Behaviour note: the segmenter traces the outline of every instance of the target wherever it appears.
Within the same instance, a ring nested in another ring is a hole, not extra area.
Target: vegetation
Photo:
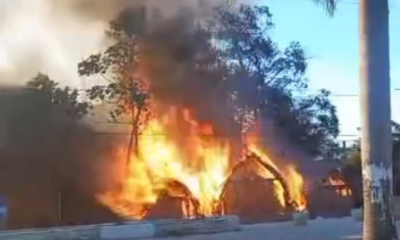
[[[71,89],[67,87],[59,87],[56,81],[52,80],[45,74],[40,73],[27,82],[27,90],[23,90],[22,94],[16,97],[14,101],[10,104],[12,110],[5,113],[9,119],[9,136],[10,149],[14,148],[18,148],[31,159],[36,165],[34,169],[43,171],[42,174],[52,178],[54,184],[64,184],[71,179],[69,175],[75,171],[69,168],[78,163],[74,147],[79,142],[87,137],[88,131],[79,121],[88,113],[91,107],[89,103],[80,101],[78,90]],[[81,139],[75,139],[81,135]]]
[[[355,190],[354,188],[358,187],[362,184],[360,183],[362,176],[362,169],[361,150],[360,141],[358,140],[348,153],[346,157],[346,162],[344,163],[342,168],[344,176],[349,183],[354,185],[353,187],[353,191]],[[399,159],[400,155],[400,125],[392,120],[392,132],[393,140],[392,151],[393,171],[394,179],[393,177],[394,183],[394,194],[399,196],[400,192],[400,163]],[[362,190],[358,189],[357,191]]]
[[[203,90],[203,101],[209,101],[206,97],[210,92],[219,96],[211,96],[221,106],[219,110],[228,118],[243,119],[244,115],[253,115],[258,118],[273,120],[281,132],[306,151],[315,156],[321,154],[331,146],[338,133],[338,120],[335,107],[331,104],[328,91],[322,90],[316,94],[309,94],[306,76],[307,58],[300,44],[295,41],[282,52],[269,36],[269,31],[273,28],[272,17],[268,7],[242,5],[237,13],[224,6],[215,9],[215,17],[213,21],[199,26],[190,25],[190,14],[184,13],[151,33],[140,31],[136,33],[124,23],[116,21],[110,24],[109,36],[114,40],[114,44],[102,53],[93,55],[79,64],[79,73],[86,76],[96,74],[104,75],[110,82],[108,86],[96,86],[90,90],[91,99],[117,99],[117,107],[111,116],[120,116],[127,113],[131,116],[132,136],[138,133],[138,123],[148,119],[148,103],[150,96],[169,101],[175,97],[177,102],[191,104],[199,99],[192,97],[200,95],[195,91]],[[147,54],[152,59],[154,67],[148,89],[144,86],[144,80],[137,76],[138,63],[137,59]],[[179,66],[184,74],[185,82],[178,80],[169,80],[174,77],[166,71],[175,72]],[[162,95],[169,92],[169,98]],[[129,14],[137,14],[136,10]],[[229,108],[231,113],[226,113]],[[186,31],[189,27],[191,31]],[[146,117],[138,116],[142,114]]]
[[[333,141],[338,133],[338,119],[336,115],[336,109],[329,100],[330,92],[323,90],[317,94],[307,94],[309,89],[305,75],[307,64],[306,54],[298,42],[294,42],[282,52],[268,35],[269,31],[273,26],[271,17],[272,15],[267,7],[252,7],[243,5],[238,13],[229,12],[220,9],[218,13],[222,27],[216,31],[219,38],[224,44],[224,48],[220,49],[221,55],[229,59],[228,64],[230,71],[230,78],[233,86],[231,92],[237,95],[236,102],[258,114],[262,119],[273,119],[276,125],[286,137],[291,139],[293,143],[314,156],[321,154],[333,145]]]
[[[48,75],[42,73],[38,73],[34,78],[27,82],[27,88],[43,96],[45,101],[49,103],[53,103],[52,106],[53,108],[57,108],[60,113],[66,115],[69,119],[74,120],[80,120],[87,115],[91,107],[90,103],[84,101],[80,101],[80,92],[76,89],[72,89],[68,87],[61,88],[57,82],[50,79]]]
[[[78,71],[81,76],[100,75],[109,82],[107,86],[95,86],[88,91],[90,100],[99,100],[102,102],[110,103],[114,106],[110,113],[111,117],[113,121],[120,121],[129,122],[131,126],[131,131],[127,151],[127,163],[129,163],[131,155],[131,151],[135,142],[135,150],[138,150],[138,136],[140,129],[148,119],[150,113],[149,106],[150,95],[144,87],[141,80],[134,77],[137,53],[135,40],[123,32],[118,22],[111,22],[110,29],[107,33],[108,37],[115,42],[105,51],[91,56],[87,59],[78,64]]]

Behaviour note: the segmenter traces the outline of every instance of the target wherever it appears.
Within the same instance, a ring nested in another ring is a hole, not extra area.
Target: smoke
[[[81,82],[76,73],[76,63],[86,55],[93,51],[100,50],[104,42],[103,35],[104,24],[100,22],[86,22],[85,24],[65,14],[59,14],[51,8],[47,0],[24,0],[18,1],[7,0],[1,1],[2,17],[0,20],[0,54],[3,64],[0,65],[0,83],[4,84],[21,85],[39,71],[46,72],[59,81],[70,85],[81,86]]]
[[[197,28],[198,19],[202,20],[211,16],[211,8],[199,9],[187,8],[175,13],[173,17],[161,18],[157,22],[157,18],[152,18],[145,23],[149,29],[141,34],[139,40],[139,48],[144,54],[139,53],[138,70],[138,78],[148,83],[152,95],[156,102],[157,113],[163,114],[173,106],[183,109],[190,109],[193,118],[199,123],[211,124],[214,128],[216,134],[220,136],[233,133],[232,128],[232,122],[227,122],[229,117],[226,106],[226,93],[223,89],[223,80],[226,72],[223,66],[219,67],[218,53],[214,50],[214,46],[208,33]],[[124,24],[125,30],[130,31],[129,27]]]
[[[203,108],[210,108],[210,102],[204,105],[204,99],[211,98],[210,94],[216,83],[210,80],[219,76],[203,76],[201,72],[190,70],[182,60],[193,52],[198,51],[196,43],[196,37],[186,33],[193,25],[187,24],[187,19],[183,18],[182,9],[190,9],[189,16],[193,19],[203,19],[209,17],[214,6],[222,3],[226,0],[120,0],[14,0],[2,0],[0,4],[1,13],[0,24],[0,85],[22,85],[39,71],[46,73],[53,79],[65,85],[81,88],[87,88],[99,83],[101,79],[94,77],[83,79],[77,75],[77,64],[83,59],[91,54],[104,50],[108,44],[104,34],[110,20],[117,18],[124,11],[129,15],[128,9],[145,5],[148,23],[153,23],[154,33],[146,37],[155,53],[145,67],[147,76],[153,83],[155,93],[160,100],[169,100],[165,102],[174,105],[180,104],[192,108],[197,108],[196,104],[203,102]],[[158,10],[162,12],[163,21],[156,21]],[[155,67],[149,69],[150,64]],[[196,74],[198,79],[193,79]]]
[[[218,4],[223,2],[223,0],[212,1],[208,0],[170,0],[166,1],[160,0],[70,0],[52,1],[48,0],[54,9],[68,14],[69,15],[74,15],[86,20],[107,21],[117,16],[123,10],[130,8],[145,6],[149,9],[162,9],[163,15],[171,17],[177,14],[180,10],[183,7],[195,9],[198,13],[200,9],[205,10],[206,8],[210,8],[211,4]]]
[[[183,7],[189,7],[200,13],[197,9],[203,9],[202,15],[205,9],[210,9],[206,1],[202,0],[92,0],[22,0],[18,1],[12,0],[2,0],[0,4],[0,84],[15,85],[21,85],[39,71],[45,72],[58,81],[65,85],[71,85],[75,87],[90,87],[85,85],[86,81],[82,80],[77,73],[77,63],[90,54],[100,51],[106,47],[106,41],[104,37],[104,31],[108,26],[108,22],[113,19],[122,11],[131,7],[143,6],[145,4],[150,11],[155,8],[162,9],[163,16],[174,16]],[[220,0],[212,3],[223,2]]]

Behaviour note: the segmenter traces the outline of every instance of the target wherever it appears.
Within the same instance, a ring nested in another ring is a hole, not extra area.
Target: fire
[[[162,191],[166,190],[175,191],[168,188],[168,181],[173,180],[178,181],[188,188],[193,196],[199,203],[199,212],[205,215],[212,215],[214,207],[219,201],[224,181],[229,169],[229,146],[222,141],[215,140],[206,136],[212,132],[212,128],[208,126],[199,127],[197,123],[191,119],[188,111],[183,111],[182,118],[189,127],[185,134],[186,147],[178,143],[180,138],[175,131],[180,116],[173,110],[171,115],[165,116],[161,121],[157,120],[150,121],[139,138],[139,157],[133,156],[129,165],[128,176],[121,192],[102,195],[98,198],[119,214],[127,217],[136,218],[142,218],[144,213],[136,209],[143,209],[143,205],[154,204]],[[125,206],[124,210],[120,206]]]
[[[206,215],[211,215],[213,210],[212,207],[214,203],[218,201],[222,188],[221,188],[228,170],[229,158],[229,148],[222,143],[213,142],[212,140],[206,140],[201,137],[199,133],[194,130],[188,138],[195,143],[195,148],[189,150],[189,155],[194,156],[189,164],[186,164],[180,151],[184,146],[178,146],[171,142],[167,135],[156,137],[145,137],[140,146],[140,152],[142,159],[147,165],[153,176],[159,178],[162,184],[162,179],[174,179],[182,183],[187,186],[193,195],[200,203],[200,212]],[[144,133],[150,135],[164,132],[163,125],[156,121],[149,123],[148,129]],[[188,123],[194,124],[192,121]]]
[[[283,171],[290,181],[288,181],[289,193],[291,198],[296,204],[296,210],[299,211],[303,211],[307,208],[306,204],[307,204],[304,192],[304,181],[302,177],[293,165],[288,165],[286,169]]]
[[[337,178],[333,176],[332,176],[328,178],[327,179],[327,183],[328,185],[336,187],[337,189],[334,191],[338,192],[336,193],[342,196],[348,196],[352,195],[351,189],[350,188],[346,183],[345,181],[339,178]]]
[[[305,210],[306,206],[306,201],[303,188],[304,184],[303,178],[300,174],[295,168],[295,166],[289,164],[279,167],[258,147],[253,144],[249,144],[249,151],[254,153],[261,158],[264,162],[268,164],[279,174],[284,178],[280,180],[285,182],[287,189],[289,199],[295,204],[296,211],[301,211]],[[276,196],[279,200],[284,207],[285,207],[287,199],[285,199],[285,190],[282,185],[279,181],[274,181],[276,193],[275,191]],[[263,172],[259,175],[267,178],[276,178],[271,173],[271,172],[264,168],[258,170]]]
[[[120,189],[116,191],[99,195],[98,199],[119,215],[129,218],[142,219],[146,214],[146,208],[156,203],[161,194],[167,191],[169,195],[186,200],[192,200],[191,205],[196,202],[197,206],[195,214],[209,216],[214,214],[221,201],[221,197],[225,182],[230,175],[233,166],[230,154],[230,146],[226,141],[216,138],[212,126],[199,124],[193,118],[188,110],[180,110],[173,108],[166,115],[150,121],[145,127],[138,139],[138,149],[132,156],[128,168],[127,175]],[[302,189],[303,179],[293,166],[285,166],[279,169],[256,145],[250,145],[249,150],[261,157],[263,161],[267,162],[285,177],[290,199],[296,203],[297,211],[306,208]],[[274,181],[275,194],[280,203],[285,207],[286,201],[285,189],[279,181]],[[257,174],[265,178],[275,178],[274,174],[260,166],[255,170]],[[182,209],[186,217],[193,217],[193,206],[188,210]],[[120,150],[121,158],[124,158],[124,151]],[[182,186],[180,190],[175,183]]]

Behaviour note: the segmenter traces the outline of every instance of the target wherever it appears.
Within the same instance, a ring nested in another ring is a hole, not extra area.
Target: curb
[[[165,220],[129,222],[121,224],[106,224],[56,228],[18,231],[8,231],[0,234],[0,240],[127,240],[156,237],[177,236],[197,234],[208,234],[235,231],[240,230],[240,219],[236,216],[224,216],[220,217],[216,217],[197,219],[177,219]]]
[[[3,240],[100,240],[112,240],[116,239],[120,240],[125,239],[133,239],[153,237],[154,235],[154,224],[146,222],[133,222],[131,223],[125,223],[120,225],[114,224],[108,224],[94,225],[71,227],[34,230],[18,231],[11,231],[0,233],[0,239]]]
[[[109,226],[100,227],[99,230],[99,239],[103,240],[126,239],[136,239],[140,238],[153,237],[155,234],[155,227],[153,223],[145,222],[142,222],[138,223],[129,225]]]
[[[219,233],[224,232],[237,231],[241,229],[241,225],[238,216],[230,216],[214,217],[198,219],[158,220],[154,222],[155,228],[155,237],[178,236],[189,235],[202,234],[206,234]]]

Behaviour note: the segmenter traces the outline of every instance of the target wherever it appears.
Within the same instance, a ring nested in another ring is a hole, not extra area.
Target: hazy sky
[[[1,67],[0,78],[1,84],[21,84],[29,78],[35,75],[38,71],[42,71],[57,79],[56,80],[63,83],[77,86],[81,81],[77,75],[77,63],[86,56],[91,53],[97,52],[103,44],[104,26],[98,22],[85,22],[84,26],[78,18],[73,18],[69,15],[54,11],[48,3],[48,0],[0,0],[0,69]]]
[[[359,92],[358,45],[358,5],[356,0],[345,0],[339,1],[338,9],[334,18],[330,18],[317,6],[310,0],[263,0],[271,9],[276,27],[274,31],[274,39],[279,42],[282,47],[292,40],[296,40],[301,43],[312,58],[309,65],[308,75],[310,79],[312,89],[326,88],[333,93],[332,100],[337,107],[341,123],[341,135],[357,134],[357,128],[360,124],[359,100],[357,96]],[[395,91],[395,88],[400,88],[400,29],[395,27],[400,25],[400,4],[391,3],[390,8],[391,73],[392,103],[392,115],[394,120],[400,120],[400,91]],[[346,138],[355,139],[354,135]],[[353,96],[341,96],[339,95],[355,95]]]
[[[334,18],[329,18],[324,11],[309,0],[251,0],[255,2],[265,4],[270,7],[276,27],[273,32],[273,38],[282,47],[286,47],[291,40],[299,41],[312,59],[309,64],[308,76],[311,82],[311,88],[315,90],[322,88],[330,90],[333,94],[332,100],[337,107],[341,123],[341,135],[348,135],[357,134],[357,128],[360,123],[359,113],[358,54],[358,7],[357,0],[340,0],[338,9]],[[13,82],[24,77],[31,76],[40,68],[54,76],[63,78],[57,80],[70,84],[83,83],[77,78],[76,69],[76,63],[86,55],[95,52],[102,44],[102,26],[93,23],[89,29],[81,29],[79,22],[66,19],[59,14],[55,17],[53,12],[45,7],[44,0],[1,0],[0,5],[0,67],[4,64],[5,60],[1,53],[1,47],[9,49],[9,58],[20,65],[32,70],[23,73],[23,77],[18,73],[20,69],[11,69],[7,77],[0,74],[2,81],[6,79]],[[400,122],[400,91],[393,90],[400,87],[400,45],[396,44],[400,42],[400,30],[393,26],[400,26],[400,5],[392,3],[390,7],[391,35],[392,117]],[[34,60],[25,61],[26,55],[34,56]],[[6,14],[11,9],[15,8],[12,14]],[[1,25],[5,20],[7,25]],[[351,140],[357,136],[350,136]]]

